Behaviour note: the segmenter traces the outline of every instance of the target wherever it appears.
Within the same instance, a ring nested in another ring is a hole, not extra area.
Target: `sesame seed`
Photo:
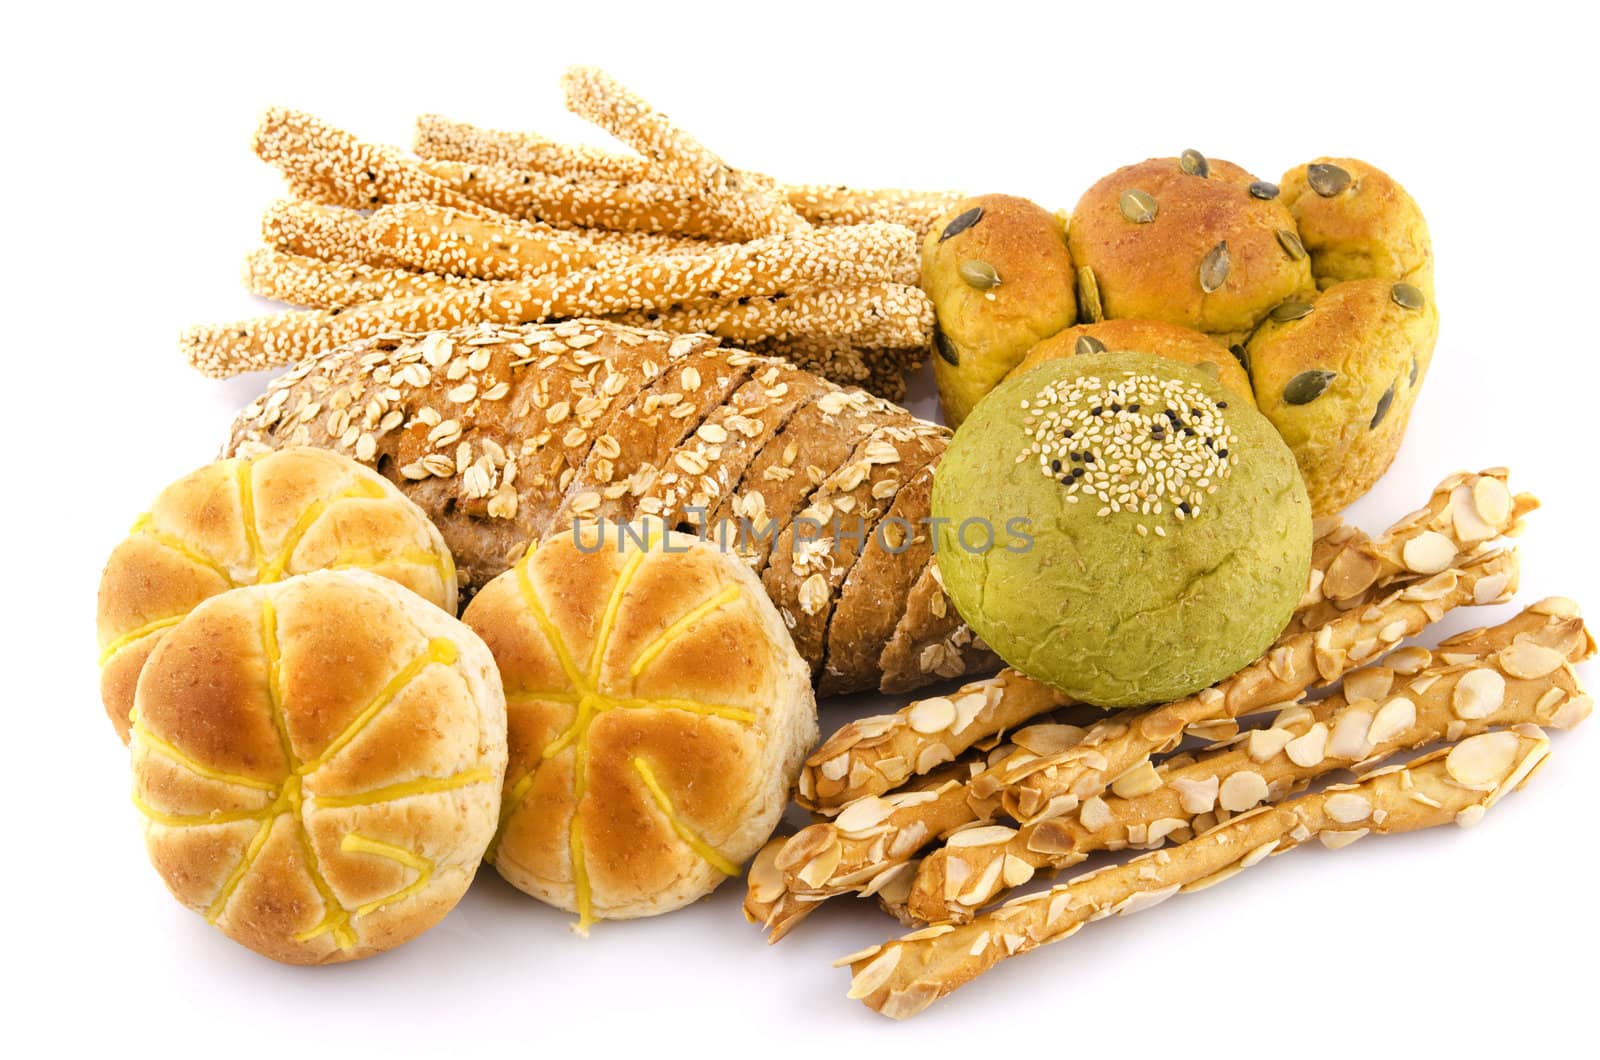
[[[1080,491],[1099,500],[1098,516],[1104,517],[1124,511],[1146,517],[1166,516],[1179,521],[1195,517],[1203,501],[1231,471],[1231,430],[1219,407],[1196,385],[1128,371],[1115,379],[1060,379],[1021,404],[1031,411],[1026,454],[1036,454],[1041,471],[1058,480],[1073,503]],[[1146,536],[1152,529],[1146,522],[1133,523],[1135,533]],[[1184,423],[1176,409],[1186,409],[1190,421]],[[1167,536],[1159,522],[1154,528],[1158,536]],[[1068,439],[1078,439],[1070,449]]]

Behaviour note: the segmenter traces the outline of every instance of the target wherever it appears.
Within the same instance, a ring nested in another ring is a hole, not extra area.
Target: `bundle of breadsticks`
[[[1014,670],[844,726],[809,757],[798,799],[818,822],[768,844],[751,867],[745,911],[777,940],[830,896],[871,895],[916,932],[844,959],[854,973],[850,995],[897,1019],[913,1014],[1006,957],[1068,936],[1089,920],[1146,907],[1179,891],[1200,889],[1314,836],[1335,848],[1365,836],[1477,820],[1497,798],[1526,779],[1548,750],[1538,726],[1570,729],[1592,710],[1572,666],[1594,654],[1594,643],[1572,601],[1556,598],[1535,602],[1507,621],[1450,637],[1432,649],[1401,645],[1458,607],[1505,603],[1516,590],[1519,557],[1500,540],[1516,534],[1537,501],[1509,491],[1503,468],[1446,478],[1423,507],[1373,539],[1335,519],[1319,521],[1310,583],[1291,624],[1263,657],[1217,685],[1173,703],[1107,715],[1090,711]],[[991,909],[1009,891],[1105,851],[1152,852]],[[1400,767],[1371,770],[1398,753],[1442,742],[1451,746]],[[1358,780],[1299,795],[1344,770]]]
[[[365,143],[302,112],[268,110],[254,136],[255,153],[282,173],[294,198],[271,205],[262,223],[265,245],[248,255],[242,278],[252,293],[302,308],[233,324],[191,327],[180,340],[192,365],[212,377],[282,367],[354,339],[479,323],[518,324],[597,316],[676,333],[710,332],[731,344],[781,356],[836,381],[897,399],[928,348],[935,316],[917,281],[920,234],[958,195],[779,184],[768,177],[736,169],[601,71],[575,66],[562,79],[568,108],[620,140],[633,154],[561,144],[533,134],[487,131],[427,114],[419,120],[413,158],[394,148]]]

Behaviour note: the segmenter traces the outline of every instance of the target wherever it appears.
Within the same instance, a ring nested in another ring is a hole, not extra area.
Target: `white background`
[[[173,340],[182,325],[262,312],[235,279],[278,180],[246,147],[258,110],[273,102],[306,108],[368,138],[406,144],[419,111],[573,138],[594,135],[562,110],[556,78],[568,62],[600,63],[736,163],[794,180],[1012,191],[1063,208],[1112,167],[1191,146],[1270,178],[1321,153],[1366,157],[1399,178],[1422,204],[1433,232],[1443,329],[1400,460],[1353,516],[1374,531],[1415,506],[1448,471],[1504,464],[1546,503],[1526,535],[1523,602],[1559,592],[1598,608],[1592,475],[1600,356],[1592,327],[1596,246],[1593,37],[1576,5],[1520,3],[1482,14],[1456,4],[1410,15],[1397,4],[1145,3],[1061,4],[1052,16],[999,3],[843,7],[743,5],[721,14],[681,5],[433,5],[211,5],[181,12],[128,3],[101,10],[34,4],[8,12],[3,66],[6,314],[4,553],[15,580],[6,622],[5,1005],[0,1041],[46,1051],[86,1046],[120,1054],[309,1056],[470,1050],[491,1055],[948,1053],[978,1047],[1083,1055],[1324,1054],[1390,1046],[1466,1056],[1578,1049],[1593,1021],[1596,732],[1561,733],[1549,768],[1478,827],[1367,841],[1337,854],[1311,848],[1135,918],[1098,923],[1070,941],[1006,965],[904,1026],[844,999],[848,976],[828,961],[892,933],[874,906],[839,900],[773,949],[740,917],[736,884],[696,907],[655,921],[601,925],[586,942],[567,932],[568,917],[521,896],[488,872],[440,927],[397,952],[355,965],[313,970],[277,966],[233,944],[170,899],[144,857],[121,748],[97,702],[93,621],[95,585],[104,555],[163,484],[213,457],[232,414],[264,381],[206,382],[179,361]],[[1450,629],[1506,615],[1457,615]]]

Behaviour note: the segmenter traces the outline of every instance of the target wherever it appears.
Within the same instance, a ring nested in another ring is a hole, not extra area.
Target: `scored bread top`
[[[532,541],[571,530],[573,519],[628,520],[644,514],[661,515],[676,529],[703,525],[691,507],[708,509],[707,525],[745,518],[776,533],[749,557],[757,571],[765,570],[774,541],[826,480],[879,428],[903,424],[943,434],[883,400],[796,370],[782,361],[716,345],[707,336],[676,336],[589,319],[543,325],[463,327],[454,331],[378,337],[311,357],[276,381],[237,420],[227,447],[232,454],[310,443],[353,454],[399,485],[434,520],[453,550],[467,595],[510,567]],[[851,643],[848,669],[839,666],[833,683],[841,690],[872,690],[890,680],[913,687],[937,679],[933,670],[886,674],[882,668],[887,641],[879,623],[864,644],[847,626],[810,639],[804,650],[813,670],[826,668],[827,642]],[[846,553],[827,591],[838,593],[860,556]],[[794,613],[798,581],[783,578],[779,608]],[[906,620],[904,588],[895,588],[882,605]],[[919,557],[905,559],[906,575],[885,583],[910,587]],[[928,516],[925,505],[904,515],[920,528]]]
[[[466,889],[493,831],[505,764],[504,701],[492,657],[483,642],[457,619],[389,580],[354,570],[321,572],[223,593],[202,603],[164,637],[139,678],[131,741],[135,806],[142,812],[150,858],[175,896],[235,940],[275,960],[324,964],[366,956],[408,940],[442,917]]]
[[[293,575],[324,568],[357,568],[371,571],[407,587],[454,616],[459,590],[451,554],[429,519],[387,479],[351,458],[324,449],[290,448],[253,459],[218,460],[167,486],[111,555],[101,577],[97,614],[102,701],[124,742],[140,668],[164,635],[202,600],[239,586],[274,582]]]
[[[510,756],[500,830],[490,856],[501,875],[528,894],[578,914],[581,928],[594,919],[636,917],[670,911],[708,892],[759,847],[776,825],[802,760],[818,734],[809,674],[753,573],[739,560],[692,536],[670,533],[654,519],[626,525],[589,525],[572,534],[552,536],[476,596],[463,619],[484,637],[499,664],[508,702]]]

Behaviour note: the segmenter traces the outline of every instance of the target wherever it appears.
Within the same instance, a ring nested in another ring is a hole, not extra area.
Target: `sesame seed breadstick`
[[[354,262],[332,262],[262,247],[247,255],[242,272],[243,285],[254,294],[296,306],[318,309],[338,309],[364,303],[415,298],[455,289],[469,289],[479,281],[396,268],[382,268]]]
[[[868,389],[877,396],[895,401],[897,395],[890,389],[869,385],[874,374],[865,362],[863,351],[846,340],[833,337],[795,336],[784,340],[763,339],[740,342],[743,348],[763,355],[779,357],[842,386],[858,386]],[[897,380],[903,393],[904,378]]]
[[[367,221],[366,215],[351,209],[294,199],[284,199],[271,204],[263,217],[262,234],[267,246],[277,250],[330,262],[357,262],[379,267],[399,267],[399,262],[386,258],[372,258],[364,232]]]
[[[413,148],[417,155],[428,160],[478,164],[564,176],[579,175],[626,183],[651,181],[655,176],[645,159],[581,145],[564,145],[532,133],[491,130],[429,114],[419,116]],[[903,224],[922,232],[964,196],[956,192],[928,192],[905,189],[860,189],[839,185],[779,185],[783,196],[802,217],[815,224],[852,224],[875,220]]]
[[[937,219],[966,196],[953,192],[922,192],[905,189],[861,189],[832,185],[785,185],[782,190],[790,205],[809,221],[818,225],[860,223],[873,220],[889,221],[907,226],[920,233],[925,232]]]
[[[625,261],[633,257],[706,252],[721,245],[717,240],[664,233],[622,231],[600,228],[575,228],[556,226],[557,230],[580,236],[604,259]]]
[[[1335,849],[1367,834],[1392,834],[1453,823],[1469,826],[1506,793],[1522,786],[1549,754],[1549,740],[1534,726],[1474,735],[1451,747],[1284,804],[1260,807],[1176,847],[1152,852],[1008,904],[961,927],[946,925],[929,928],[842,959],[853,972],[849,995],[882,1014],[899,1020],[913,1015],[1005,959],[1070,936],[1090,920],[1147,909],[1174,894],[1206,888],[1274,854],[1285,852],[1314,837]]]
[[[636,182],[651,180],[651,167],[644,158],[583,145],[566,145],[532,133],[489,130],[433,114],[422,114],[417,119],[413,149],[418,156],[432,160],[477,163],[558,175],[582,175],[620,182]]]
[[[555,226],[740,241],[747,237],[703,199],[677,185],[655,182],[620,182],[585,176],[567,177],[482,164],[421,160],[417,167],[448,189],[452,195],[464,197],[488,210],[518,219],[548,223]]]
[[[1100,794],[1126,774],[1144,768],[1151,756],[1175,748],[1190,726],[1219,719],[1233,719],[1296,699],[1309,688],[1335,682],[1348,671],[1393,649],[1456,607],[1504,602],[1514,593],[1518,566],[1515,551],[1496,551],[1471,559],[1464,565],[1397,588],[1385,598],[1359,611],[1346,613],[1315,632],[1305,631],[1279,641],[1266,655],[1229,678],[1197,694],[1151,710],[1118,712],[1092,728],[1080,745],[1059,754],[994,770],[973,782],[981,798],[1000,791],[1006,812],[1022,824],[1072,811],[1084,800]]]
[[[390,332],[420,332],[470,323],[515,324],[616,313],[670,305],[733,290],[759,295],[814,286],[834,286],[882,281],[891,264],[903,257],[910,230],[886,224],[833,228],[727,246],[703,254],[644,259],[622,268],[592,269],[384,303],[370,303],[345,310],[286,313],[230,325],[195,327],[183,334],[180,345],[191,363],[205,374],[218,377],[287,365],[341,344]]]
[[[988,845],[941,849],[924,858],[910,889],[908,908],[923,923],[966,922],[1002,892],[1000,861],[1007,881],[1025,881],[1034,871],[1067,869],[1097,851],[1160,847],[1168,841],[1179,842],[1261,802],[1276,802],[1333,770],[1367,768],[1397,752],[1523,723],[1569,729],[1587,717],[1593,706],[1570,667],[1594,654],[1593,642],[1572,601],[1555,598],[1537,603],[1503,625],[1450,638],[1433,651],[1408,648],[1386,666],[1373,666],[1347,675],[1342,693],[1285,707],[1270,723],[1198,756],[1183,756],[1123,779],[1106,796],[1087,799],[1077,812],[1028,824]]]
[[[668,181],[691,189],[726,219],[736,238],[746,239],[795,231],[808,225],[772,186],[769,180],[737,171],[651,106],[645,100],[596,68],[573,66],[563,75],[562,86],[568,108],[629,145]]]
[[[933,325],[932,304],[919,287],[895,283],[821,289],[761,297],[749,297],[626,314],[618,318],[624,323],[679,333],[706,332],[736,344],[766,341],[783,342],[801,338],[831,338],[856,347],[917,347],[931,340]]]
[[[387,203],[422,201],[480,214],[486,212],[483,206],[456,191],[393,148],[367,143],[306,113],[279,107],[268,108],[254,133],[253,148],[257,156],[280,171],[296,196],[329,205],[367,210]]]
[[[424,202],[390,204],[374,211],[361,232],[373,256],[394,260],[406,266],[428,272],[489,280],[515,280],[545,274],[559,274],[598,265],[603,259],[585,239],[550,227],[506,218],[485,218]]]

